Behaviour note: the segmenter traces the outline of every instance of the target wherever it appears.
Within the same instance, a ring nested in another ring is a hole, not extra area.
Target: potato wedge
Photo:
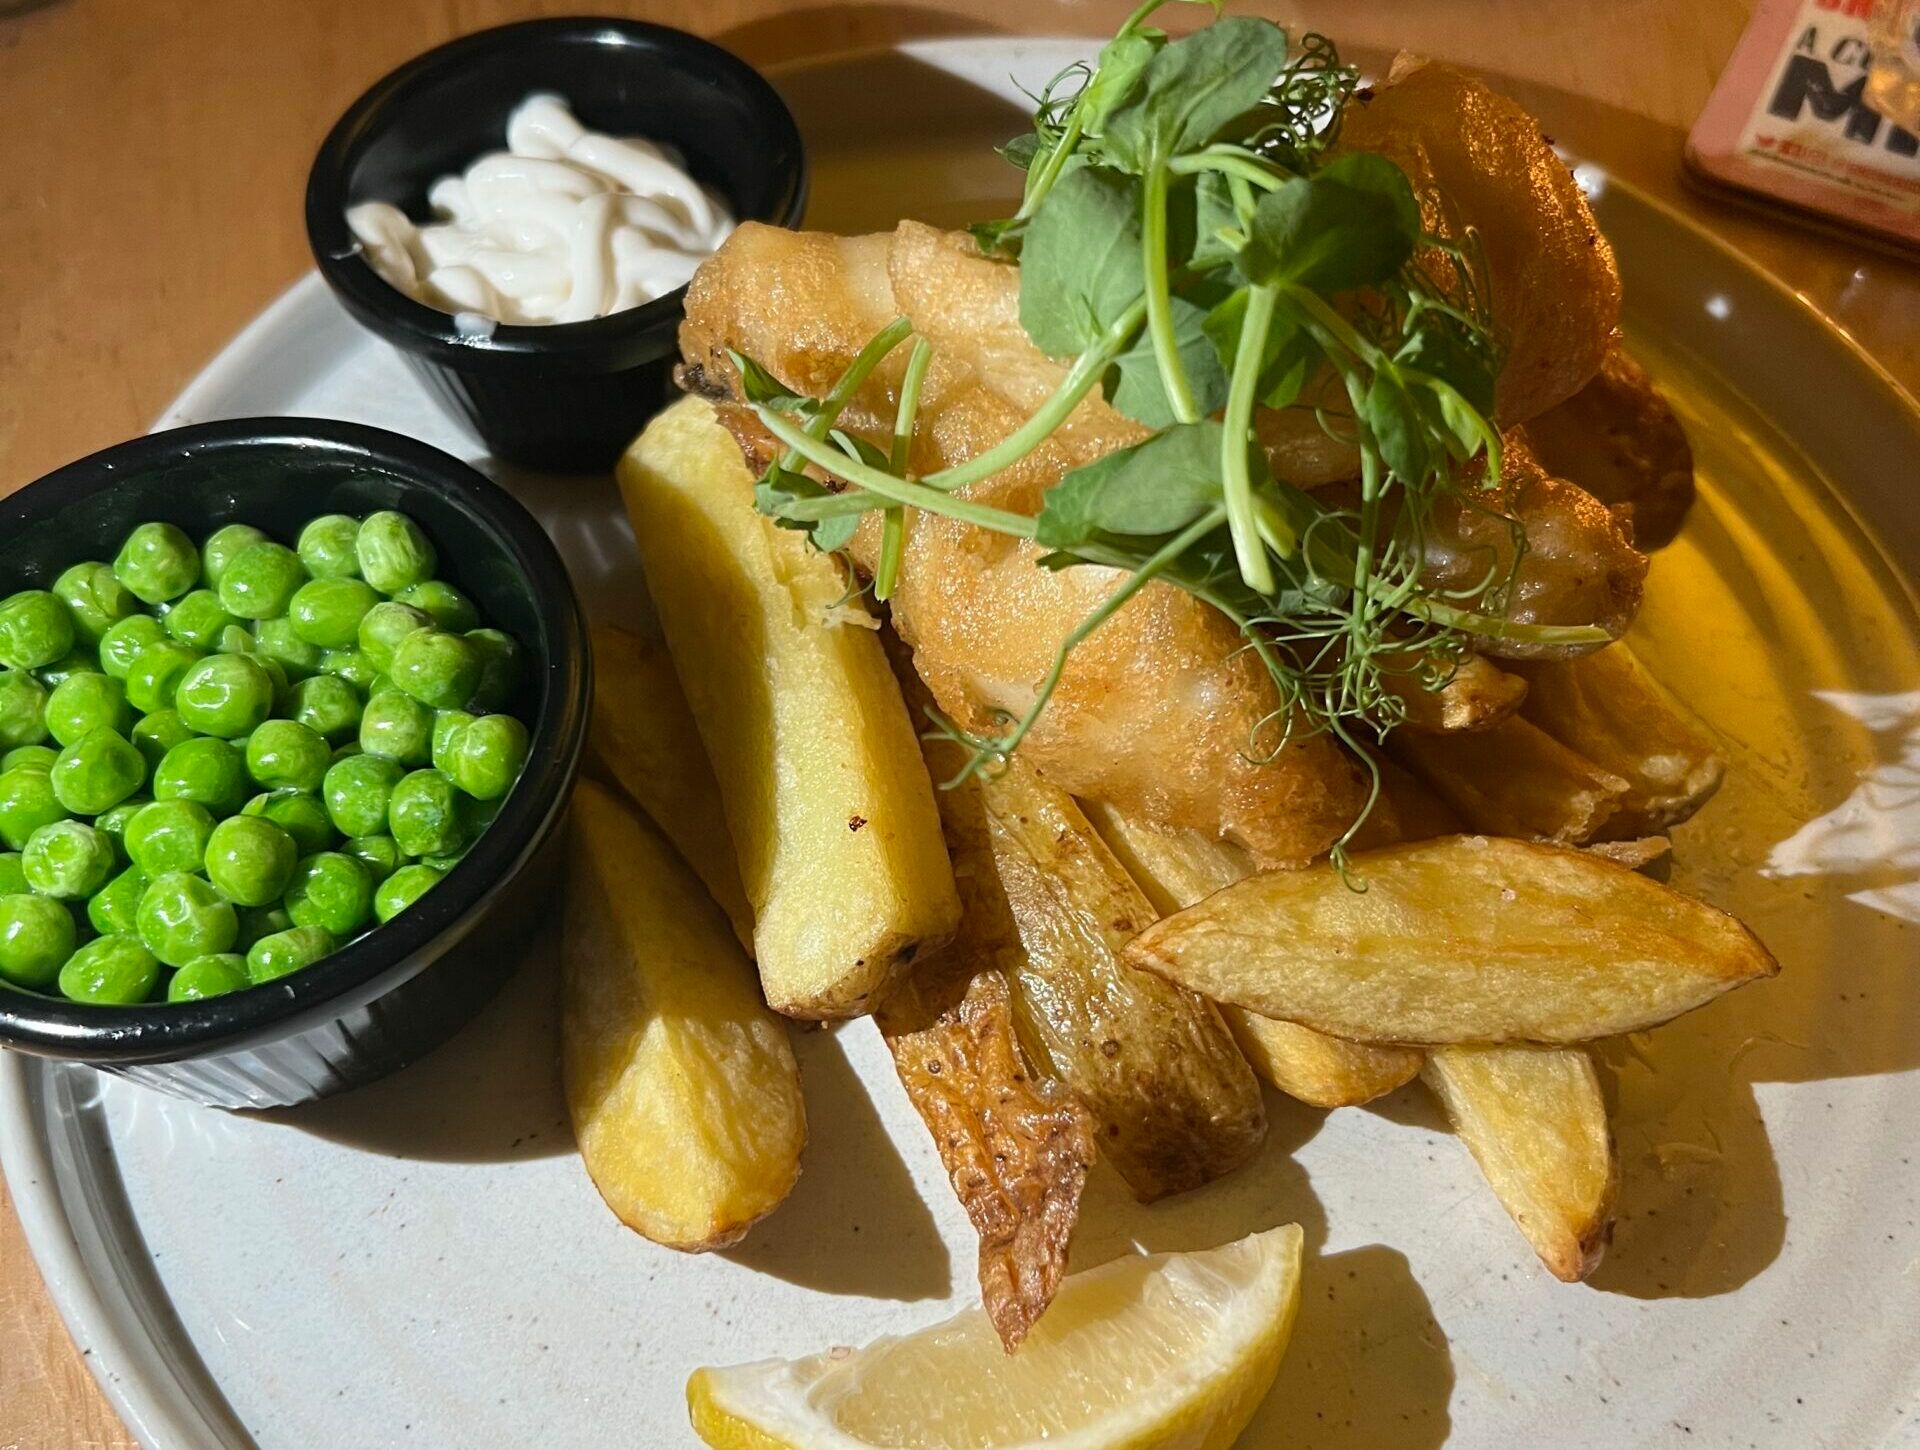
[[[743,948],[752,953],[753,915],[743,886],[718,787],[664,643],[623,629],[596,625],[592,631],[595,685],[589,741],[589,764],[603,777],[619,785],[666,836],[722,908]]]
[[[1524,666],[1532,686],[1522,716],[1561,744],[1626,782],[1627,788],[1600,834],[1617,839],[1661,834],[1693,815],[1719,789],[1725,770],[1707,735],[1625,646],[1616,645],[1576,659]]]
[[[1475,836],[1456,836],[1361,854],[1351,864],[1367,889],[1355,890],[1329,867],[1263,873],[1148,928],[1127,947],[1125,960],[1208,996],[1353,1040],[1420,1045],[1517,1042],[1574,1043],[1645,1029],[1701,1005],[1727,990],[1778,971],[1777,963],[1748,929],[1732,917],[1593,854],[1539,843]]]
[[[904,963],[952,935],[960,909],[925,766],[894,680],[873,630],[835,618],[847,588],[837,563],[754,511],[751,480],[734,441],[703,400],[686,398],[655,418],[617,468],[662,629],[720,788],[746,894],[754,909],[756,957],[769,1004],[789,1016],[828,1018],[861,1014]]]
[[[1398,1088],[1418,1074],[1423,1056],[1415,1049],[1354,1043],[1228,1005],[1220,1011],[1253,1069],[1278,1089],[1303,1102],[1326,1108],[1363,1104]],[[1156,827],[1099,802],[1082,802],[1084,811],[1113,853],[1163,915],[1171,915],[1253,874],[1251,862],[1240,848],[1193,832]]]
[[[591,781],[582,781],[573,799],[563,956],[562,1057],[566,1099],[586,1169],[616,1217],[658,1244],[693,1252],[733,1244],[786,1197],[797,1179],[806,1132],[798,1071],[783,1024],[765,1008],[724,918],[659,834],[615,795]]]
[[[1120,954],[1127,940],[1156,916],[1151,904],[1068,795],[1047,784],[1016,758],[978,786],[997,873],[1024,950],[1007,970],[1023,1038],[1080,1099],[1098,1123],[1100,1148],[1142,1202],[1196,1187],[1238,1166],[1257,1150],[1265,1134],[1264,1102],[1252,1071],[1212,1003],[1124,963]]]
[[[1349,848],[1355,852],[1461,832],[1464,827],[1460,815],[1416,775],[1384,753],[1374,751],[1371,758],[1379,774],[1379,790],[1372,811],[1362,823]]]
[[[1460,660],[1450,680],[1438,690],[1425,689],[1416,674],[1390,672],[1382,676],[1382,684],[1406,705],[1405,728],[1439,732],[1469,731],[1487,728],[1511,716],[1521,705],[1527,693],[1527,681],[1479,655],[1469,655]]]
[[[1450,805],[1471,829],[1494,835],[1527,838],[1579,846],[1597,838],[1610,826],[1630,788],[1628,783],[1553,738],[1524,718],[1512,718],[1483,730],[1446,734],[1394,731],[1387,748]]]
[[[1596,842],[1582,849],[1659,880],[1665,880],[1672,861],[1672,843],[1666,836],[1648,836],[1614,841]]]
[[[1450,1046],[1431,1051],[1422,1076],[1441,1101],[1457,1134],[1466,1143],[1495,1193],[1552,1274],[1568,1283],[1583,1279],[1596,1268],[1611,1237],[1618,1168],[1600,1084],[1591,1059],[1585,1049],[1514,1046]]]

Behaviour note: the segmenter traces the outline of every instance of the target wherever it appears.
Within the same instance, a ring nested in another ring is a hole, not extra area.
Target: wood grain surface
[[[542,13],[623,12],[704,32],[761,64],[941,34],[1102,34],[1132,7],[1133,0],[932,0],[923,4],[806,5],[777,0],[650,0],[650,4],[528,0],[60,0],[13,15],[0,6],[0,300],[0,494],[76,456],[146,429],[170,399],[248,319],[309,267],[299,204],[312,150],[338,113],[371,81],[412,54],[462,32]],[[1705,222],[1850,330],[1910,388],[1920,388],[1920,269],[1842,240],[1830,240],[1685,193],[1677,183],[1682,141],[1751,11],[1751,0],[1613,0],[1607,4],[1542,4],[1535,0],[1245,0],[1236,7],[1323,29],[1348,45],[1411,48],[1495,71],[1559,139]],[[132,1446],[51,1305],[0,1190],[0,1450]]]

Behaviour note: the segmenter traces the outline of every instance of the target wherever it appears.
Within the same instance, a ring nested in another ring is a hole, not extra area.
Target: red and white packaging
[[[1862,230],[1902,248],[1920,248],[1920,136],[1882,116],[1866,102],[1871,50],[1872,0],[1763,0],[1688,140],[1685,159],[1692,177],[1713,189],[1730,188],[1777,203],[1806,220],[1823,220]]]

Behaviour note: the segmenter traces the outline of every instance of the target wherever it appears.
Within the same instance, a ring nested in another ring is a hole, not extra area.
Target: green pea
[[[400,601],[388,600],[374,605],[361,620],[358,632],[359,649],[382,671],[390,669],[394,650],[400,640],[419,629],[432,627],[432,619],[423,611]]]
[[[391,834],[406,855],[419,857],[455,852],[465,841],[457,788],[446,774],[436,769],[423,769],[408,774],[393,788],[388,805],[388,823]]]
[[[87,645],[95,647],[111,625],[136,613],[140,602],[119,580],[108,565],[97,561],[88,561],[71,565],[55,580],[52,591],[67,606],[78,640]]]
[[[394,839],[385,835],[367,835],[348,840],[340,848],[341,852],[357,860],[365,867],[376,886],[383,882],[405,863],[405,858]]]
[[[149,803],[134,814],[126,825],[123,842],[128,858],[150,878],[177,872],[197,872],[202,868],[216,820],[201,803],[183,799],[169,799]]]
[[[452,766],[447,772],[461,790],[481,801],[502,798],[520,775],[528,755],[528,733],[522,722],[508,715],[496,714],[479,718],[460,732],[452,748]]]
[[[148,614],[135,614],[119,621],[110,627],[102,637],[98,650],[102,671],[115,678],[126,680],[139,656],[148,648],[169,638],[161,621]]]
[[[101,934],[133,934],[137,932],[137,908],[151,880],[138,866],[128,866],[91,897],[87,904],[87,917],[93,928]]]
[[[302,529],[297,542],[297,552],[310,575],[316,579],[358,578],[360,571],[357,552],[358,521],[343,513],[317,516]]]
[[[406,772],[397,762],[378,755],[358,754],[333,763],[326,774],[321,794],[330,817],[342,835],[350,837],[378,834],[386,829],[389,797]]]
[[[414,584],[399,592],[395,597],[399,601],[425,612],[440,630],[462,635],[480,625],[479,612],[470,599],[454,586],[441,580],[433,579]]]
[[[67,960],[57,976],[61,992],[72,1000],[107,1005],[133,1005],[147,1000],[158,981],[161,966],[137,936],[116,933],[104,935],[79,947]]]
[[[33,765],[50,771],[58,756],[58,750],[53,747],[38,744],[15,747],[0,755],[0,771],[9,770],[21,765]]]
[[[323,928],[336,938],[344,938],[372,919],[373,881],[364,864],[339,851],[314,854],[299,862],[286,889],[285,906],[297,925]]]
[[[128,697],[134,708],[143,713],[176,707],[176,695],[180,684],[187,674],[203,657],[200,651],[169,638],[163,638],[140,651],[125,676]]]
[[[29,672],[8,669],[0,672],[0,744],[8,748],[38,744],[49,736],[44,714],[49,692]]]
[[[351,578],[312,579],[295,593],[289,605],[288,617],[296,634],[302,639],[323,649],[345,649],[357,644],[360,621],[380,600],[380,596],[366,582]]]
[[[123,866],[130,859],[127,855],[124,843],[125,830],[134,815],[152,800],[148,797],[137,794],[104,812],[99,813],[93,823],[96,829],[109,838],[116,852],[116,858]]]
[[[75,675],[103,673],[99,664],[96,650],[90,649],[83,644],[76,644],[75,648],[59,660],[35,672],[38,679],[49,690],[54,689]]]
[[[241,523],[234,523],[219,527],[202,544],[202,579],[207,587],[217,590],[223,576],[231,562],[253,545],[270,541],[269,536],[256,527]]]
[[[23,848],[21,865],[31,891],[61,901],[85,900],[107,883],[117,865],[112,843],[92,826],[69,819],[37,828]]]
[[[48,698],[45,715],[47,726],[54,739],[65,747],[93,729],[104,728],[123,734],[130,730],[134,720],[124,684],[102,673],[83,673],[71,676],[55,687]]]
[[[136,915],[138,937],[160,962],[177,967],[199,956],[229,951],[238,935],[238,922],[234,907],[203,878],[183,871],[155,876],[141,899]]]
[[[393,595],[414,584],[433,577],[438,558],[431,543],[413,520],[398,512],[382,511],[371,515],[360,524],[356,541],[356,551],[362,578],[382,594]]]
[[[477,717],[462,710],[448,710],[435,713],[430,749],[433,765],[444,772],[451,773],[459,737]]]
[[[64,656],[74,647],[76,632],[72,615],[59,597],[46,590],[29,590],[19,592],[0,602],[0,662],[15,670],[32,670],[51,664]]]
[[[222,627],[211,649],[221,653],[252,655],[260,655],[259,641],[251,630],[245,625],[236,622]]]
[[[22,850],[34,831],[44,825],[68,818],[72,813],[61,804],[53,789],[51,771],[33,766],[23,766],[0,773],[0,837],[11,850]]]
[[[137,749],[118,732],[104,727],[91,730],[61,751],[49,773],[52,792],[69,814],[98,815],[134,795],[147,779],[147,764]]]
[[[278,662],[290,680],[297,682],[318,672],[323,651],[299,637],[288,618],[281,617],[259,621],[255,630],[258,653]]]
[[[167,1002],[174,1003],[198,1001],[243,989],[251,984],[245,956],[234,951],[198,957],[186,963],[174,974],[167,987]]]
[[[308,727],[294,720],[270,719],[258,727],[248,739],[245,755],[248,772],[256,783],[267,789],[291,788],[306,791],[317,791],[331,761],[331,753],[324,739]]]
[[[336,676],[321,674],[301,681],[290,689],[291,717],[329,741],[336,743],[356,733],[362,710],[361,696],[350,683]]]
[[[27,883],[20,852],[0,852],[0,895],[11,895],[31,892],[31,886]]]
[[[154,772],[152,790],[157,801],[178,799],[198,802],[218,817],[232,814],[246,798],[250,786],[243,755],[225,740],[196,736],[170,749]]]
[[[198,551],[183,530],[167,523],[147,523],[137,526],[126,538],[111,568],[115,576],[136,597],[151,606],[170,601],[189,591],[199,579],[201,566]]]
[[[484,661],[479,650],[463,637],[422,629],[406,636],[395,649],[390,674],[401,689],[422,703],[437,709],[458,709],[470,702],[483,677]]]
[[[359,743],[366,754],[385,757],[409,766],[423,766],[430,763],[434,713],[403,692],[391,691],[370,698],[360,720]]]
[[[214,654],[196,662],[181,679],[173,700],[182,720],[195,731],[224,738],[247,735],[267,719],[272,710],[275,688],[273,679],[260,662],[245,654]]]
[[[262,620],[284,615],[293,596],[306,579],[306,571],[293,551],[278,543],[268,541],[253,544],[229,561],[222,575],[218,588],[220,603],[231,613],[243,619]]]
[[[312,965],[330,954],[334,948],[333,939],[324,928],[313,926],[296,926],[258,939],[247,951],[247,970],[252,983],[258,984],[273,980]]]
[[[202,650],[212,651],[221,647],[225,631],[239,626],[236,617],[222,606],[217,595],[212,590],[201,588],[188,593],[166,615],[164,626],[168,634],[176,640]]]
[[[177,711],[169,707],[144,715],[134,723],[130,739],[148,762],[150,768],[156,767],[173,747],[193,737],[194,733]]]
[[[401,866],[380,885],[375,894],[374,909],[377,920],[383,924],[405,910],[443,879],[444,873],[436,868],[418,863]]]
[[[324,805],[316,795],[299,790],[281,789],[257,795],[246,803],[242,814],[263,817],[279,826],[293,837],[302,856],[326,850],[338,837]]]
[[[292,921],[282,906],[276,904],[269,907],[241,909],[239,913],[239,934],[234,950],[245,951],[262,938],[293,927]]]
[[[286,830],[261,816],[235,815],[214,826],[205,854],[205,870],[211,882],[227,899],[242,907],[258,907],[272,904],[287,890],[300,855],[297,846]]]
[[[344,680],[355,687],[363,699],[370,696],[373,689],[384,677],[365,654],[356,648],[324,650],[322,655],[321,672]]]
[[[71,913],[56,899],[11,891],[0,897],[0,980],[32,991],[52,985],[74,950],[77,932]]]

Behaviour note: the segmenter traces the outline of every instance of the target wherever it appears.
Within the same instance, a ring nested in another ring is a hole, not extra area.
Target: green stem
[[[932,357],[932,347],[923,336],[917,340],[908,361],[901,386],[889,461],[892,471],[903,478],[907,476],[913,432],[923,381]],[[888,507],[884,516],[881,546],[874,576],[875,599],[883,603],[891,598],[896,588],[904,547],[905,511],[901,505]]]
[[[1166,163],[1156,159],[1148,164],[1144,180],[1142,252],[1148,327],[1162,384],[1177,422],[1194,423],[1201,417],[1181,356],[1172,315],[1167,252],[1169,173]]]
[[[1275,590],[1274,574],[1256,520],[1253,489],[1248,467],[1248,453],[1252,436],[1251,424],[1262,360],[1277,297],[1272,286],[1252,286],[1241,328],[1224,417],[1221,467],[1226,514],[1240,574],[1250,590],[1264,596]]]
[[[806,436],[816,439],[825,438],[852,397],[883,359],[913,331],[911,321],[903,316],[896,319],[867,342],[819,404],[817,410],[806,425]],[[780,461],[780,467],[787,471],[797,471],[800,466],[800,455],[790,448]]]
[[[1167,165],[1170,172],[1176,175],[1191,175],[1212,171],[1241,180],[1267,191],[1276,190],[1291,177],[1239,148],[1210,148],[1203,151],[1173,158]]]

